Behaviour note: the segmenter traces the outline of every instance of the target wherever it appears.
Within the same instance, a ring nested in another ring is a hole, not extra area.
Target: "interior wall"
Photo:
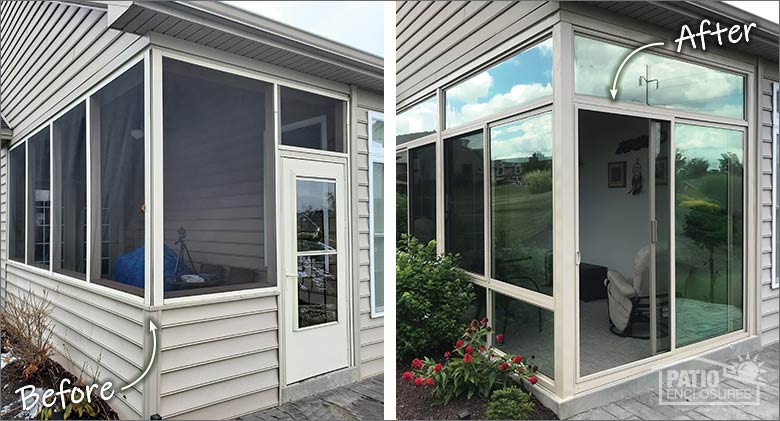
[[[581,111],[579,118],[579,163],[580,247],[582,262],[604,266],[612,270],[617,270],[627,277],[633,276],[633,261],[639,249],[648,244],[649,208],[649,180],[648,147],[622,154],[616,154],[616,150],[622,141],[649,134],[648,119],[585,111]],[[608,163],[626,161],[626,188],[608,188]],[[637,195],[630,195],[632,168],[638,158],[642,166],[642,192]]]

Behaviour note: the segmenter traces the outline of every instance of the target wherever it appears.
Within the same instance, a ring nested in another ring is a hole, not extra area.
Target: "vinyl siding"
[[[774,169],[772,165],[773,149],[771,132],[772,128],[772,80],[763,77],[760,84],[758,117],[760,124],[760,138],[761,146],[759,154],[762,163],[761,190],[760,202],[761,208],[761,265],[759,314],[760,318],[760,337],[762,346],[777,342],[780,331],[780,290],[771,288],[772,266],[772,242],[779,240],[773,237],[772,226],[773,211],[772,206],[772,177]]]
[[[266,297],[162,309],[160,321],[160,337],[159,384],[160,401],[158,412],[164,419],[221,419],[239,416],[278,404],[279,390],[279,380],[277,296]]]
[[[142,309],[83,288],[51,279],[44,270],[33,268],[24,268],[14,265],[6,265],[6,283],[7,293],[19,296],[32,292],[38,298],[45,296],[51,304],[51,318],[53,330],[52,342],[56,352],[55,359],[73,374],[81,373],[83,366],[85,375],[90,377],[96,372],[100,381],[112,381],[116,389],[133,381],[144,368],[144,313]],[[143,412],[142,383],[116,395],[111,401],[111,407],[123,418],[140,418]]]
[[[0,7],[2,28],[0,39],[0,89],[3,93],[0,103],[5,118],[18,137],[28,134],[69,104],[147,46],[148,40],[140,36],[106,28],[106,11],[49,1],[37,2],[3,2]]]
[[[558,10],[556,2],[533,1],[511,2],[493,2],[479,1],[453,2],[402,2],[397,12],[396,39],[397,61],[397,102],[400,103],[421,92],[432,92],[438,86],[470,71],[478,64],[474,60],[495,58],[507,51],[501,45],[515,37],[528,27],[541,21]]]
[[[353,196],[353,214],[357,216],[352,231],[357,233],[358,241],[352,252],[357,260],[357,271],[352,277],[356,279],[358,302],[358,319],[355,323],[359,349],[358,360],[361,378],[366,378],[383,372],[384,317],[372,317],[370,303],[370,245],[369,216],[370,203],[368,177],[368,110],[382,111],[382,98],[364,92],[358,91],[353,110],[356,124],[353,134],[354,141],[352,147],[355,153],[353,154],[354,178],[352,188],[357,190]]]

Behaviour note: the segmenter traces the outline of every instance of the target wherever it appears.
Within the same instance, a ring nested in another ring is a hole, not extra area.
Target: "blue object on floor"
[[[113,270],[114,280],[124,284],[140,288],[144,288],[145,284],[144,279],[144,270],[145,250],[143,246],[120,256],[115,260]],[[164,246],[164,278],[166,279],[177,276],[174,272],[178,256],[169,246]],[[178,275],[190,274],[190,268],[183,264],[179,266]]]

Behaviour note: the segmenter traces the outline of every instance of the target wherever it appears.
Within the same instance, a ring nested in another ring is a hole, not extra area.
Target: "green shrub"
[[[522,179],[522,184],[528,192],[534,194],[548,192],[552,192],[552,175],[551,170],[537,170],[531,171],[525,174]]]
[[[436,252],[436,242],[432,241],[427,244],[422,244],[415,239],[404,235],[397,250],[396,279],[397,308],[396,324],[397,358],[405,360],[417,355],[426,355],[461,334],[463,326],[457,321],[475,298],[472,284],[465,272],[456,265],[456,258],[451,255],[440,256]]]
[[[528,419],[534,409],[534,403],[531,398],[530,394],[524,392],[520,389],[515,387],[507,387],[494,392],[487,409],[487,419],[492,420],[519,420]]]

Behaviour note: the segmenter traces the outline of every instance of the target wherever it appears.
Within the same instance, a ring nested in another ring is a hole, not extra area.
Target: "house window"
[[[550,38],[507,59],[445,90],[446,105],[446,128],[450,128],[498,113],[512,107],[522,105],[543,97],[552,95],[552,58],[553,42]]]
[[[484,139],[483,131],[480,131],[444,140],[444,154],[445,244],[446,252],[461,255],[459,263],[462,268],[475,274],[484,274],[484,165],[483,161]]]
[[[86,169],[86,105],[81,103],[61,117],[53,122],[52,127],[54,173],[52,179],[57,184],[53,191],[56,197],[53,201],[57,206],[54,210],[53,222],[55,226],[53,238],[54,248],[52,266],[54,271],[85,280],[86,270],[86,232],[87,220],[86,197],[87,184]]]
[[[554,380],[555,367],[554,362],[554,313],[550,311],[493,291],[493,343],[500,350],[510,355],[521,355],[527,364],[538,367],[539,372]],[[501,343],[496,339],[499,334],[503,335]]]
[[[641,52],[635,55],[625,65],[621,72],[617,87],[617,100],[715,115],[742,120],[744,116],[744,100],[745,80],[744,76],[709,68],[654,54]],[[611,97],[610,90],[614,73],[604,69],[617,69],[632,49],[581,36],[575,36],[574,43],[575,73],[575,93],[603,97]]]
[[[90,127],[91,139],[91,152],[94,178],[90,182],[98,183],[97,194],[92,195],[91,211],[97,214],[92,226],[91,274],[92,282],[140,296],[144,296],[145,278],[145,178],[144,63],[138,63],[90,97],[90,119],[95,126]]]
[[[163,122],[164,248],[164,298],[271,286],[275,285],[273,252],[272,215],[268,210],[274,199],[273,154],[273,86],[268,83],[171,59],[163,58]],[[321,108],[287,109],[288,114],[300,111],[300,119],[307,120],[317,113],[323,117],[323,138],[319,137],[320,129],[315,130],[318,149],[334,144],[334,105],[327,111],[319,98],[311,98],[294,90],[296,104],[302,106],[307,99],[317,102]],[[304,136],[295,138],[303,141]]]
[[[401,241],[402,235],[409,234],[409,226],[408,222],[409,218],[408,197],[408,151],[403,151],[396,154],[396,241]]]
[[[676,343],[680,347],[731,332],[743,329],[743,241],[744,227],[743,170],[744,160],[743,131],[688,124],[676,123],[674,137],[676,146],[675,183],[675,209],[676,333]]]
[[[28,174],[29,178],[28,189],[28,248],[28,263],[37,266],[49,269],[50,255],[50,239],[51,189],[50,166],[50,134],[49,125],[28,139]]]
[[[371,275],[371,310],[373,316],[383,315],[384,309],[384,116],[379,113],[369,112],[368,124],[369,162],[369,181],[370,243]]]
[[[550,112],[539,114],[490,128],[491,164],[493,169],[491,179],[492,278],[552,296],[553,283],[552,274],[553,203],[552,162],[552,116]],[[513,168],[512,172],[504,169]]]
[[[25,221],[26,187],[26,150],[27,144],[25,143],[11,150],[9,156],[9,211],[9,241],[10,245],[9,255],[9,259],[23,263],[26,261],[25,256],[26,251],[25,234],[26,225]]]
[[[396,117],[396,144],[398,145],[435,133],[437,129],[438,112],[436,97],[432,97],[400,113]]]
[[[426,243],[436,238],[436,157],[434,144],[427,145],[409,150],[409,234],[421,242]]]
[[[346,102],[344,101],[283,86],[280,88],[281,102],[281,144],[286,145],[335,152],[345,152],[345,125]]]

